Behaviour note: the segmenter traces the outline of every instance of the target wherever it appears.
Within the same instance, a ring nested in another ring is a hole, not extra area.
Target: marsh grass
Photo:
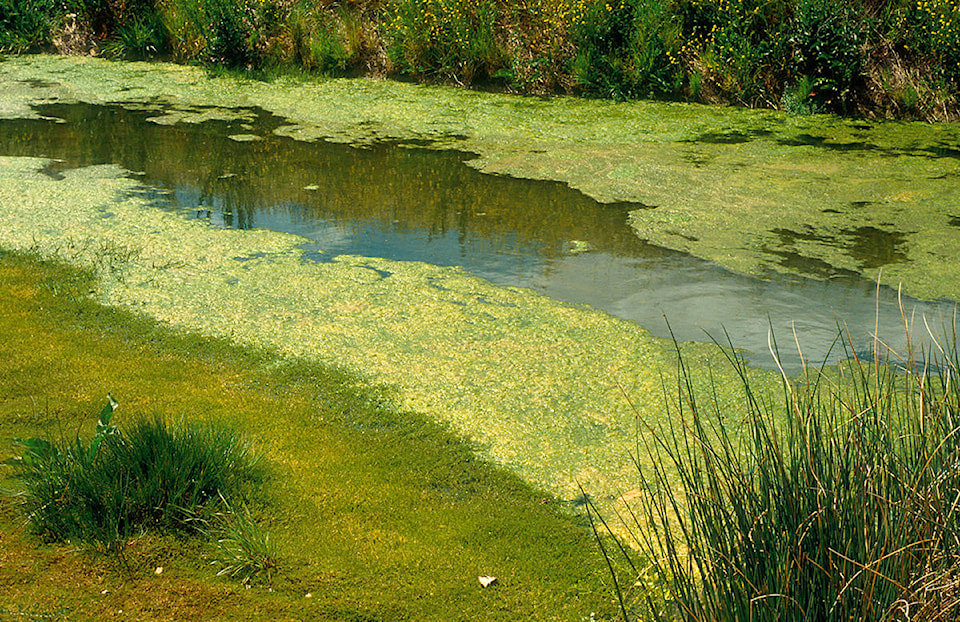
[[[127,539],[146,530],[176,531],[193,530],[193,518],[211,509],[227,497],[246,494],[263,477],[248,443],[235,432],[226,428],[179,421],[171,423],[158,416],[136,420],[122,432],[110,423],[114,403],[112,398],[101,413],[96,435],[87,443],[80,437],[52,442],[37,438],[19,441],[21,455],[8,462],[22,487],[17,497],[33,529],[44,538],[53,541],[82,541],[112,552],[121,552]]]
[[[278,550],[269,533],[262,529],[254,519],[245,505],[235,507],[222,498],[222,509],[210,519],[203,520],[204,525],[201,529],[213,543],[214,552],[212,564],[218,567],[218,576],[228,576],[241,582],[247,584],[256,579],[268,579],[280,569],[280,562]]]
[[[933,352],[894,353],[878,342],[866,361],[848,349],[849,361],[834,369],[809,369],[797,379],[784,378],[780,402],[754,394],[747,366],[732,352],[729,359],[741,379],[745,395],[738,412],[722,412],[711,395],[694,392],[691,373],[681,359],[670,427],[648,431],[646,451],[654,458],[652,468],[639,468],[645,495],[621,516],[629,523],[639,555],[627,547],[604,549],[617,584],[625,618],[642,610],[652,618],[694,620],[955,620],[960,613],[957,573],[960,548],[960,395],[956,378],[960,370],[955,331],[951,329]],[[654,573],[659,592],[642,579]]]

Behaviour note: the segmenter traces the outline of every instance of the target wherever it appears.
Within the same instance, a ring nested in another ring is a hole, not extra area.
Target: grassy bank
[[[618,99],[657,98],[780,108],[799,114],[821,111],[898,118],[956,119],[960,77],[960,6],[953,0],[773,0],[347,0],[339,3],[303,0],[1,0],[0,5],[0,51],[57,50],[63,53],[95,53],[126,59],[162,58],[258,71],[291,71],[408,76],[424,80],[488,86],[523,93],[563,92]]]
[[[225,423],[252,440],[266,467],[265,500],[251,511],[276,544],[281,570],[273,579],[247,588],[216,574],[206,540],[172,535],[146,535],[127,540],[123,564],[114,556],[96,556],[68,545],[40,545],[10,502],[0,512],[0,616],[63,615],[75,619],[481,620],[488,619],[578,620],[609,610],[597,557],[581,522],[513,477],[477,461],[469,446],[441,427],[390,406],[390,396],[334,369],[290,363],[260,352],[158,328],[154,323],[89,302],[89,277],[70,268],[4,252],[0,257],[0,424],[4,458],[14,454],[13,437],[93,435],[94,420],[108,390],[122,403],[112,422],[121,428],[137,414],[181,414],[195,421]],[[497,575],[499,583],[483,590],[477,581],[479,575]]]

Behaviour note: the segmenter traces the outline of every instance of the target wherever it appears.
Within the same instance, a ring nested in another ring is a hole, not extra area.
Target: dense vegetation
[[[159,57],[261,71],[302,70],[336,74],[408,75],[420,79],[498,87],[522,93],[568,92],[619,99],[650,97],[780,108],[796,113],[823,111],[895,117],[956,118],[960,73],[960,4],[953,0],[347,0],[327,2],[311,0],[0,0],[0,50],[13,52],[54,48],[67,53],[97,53],[131,59]]]
[[[673,428],[653,431],[648,449],[662,456],[654,469],[644,472],[645,487],[628,516],[643,558],[625,547],[607,557],[618,581],[625,620],[631,608],[644,609],[654,618],[691,620],[820,621],[956,620],[960,612],[960,517],[957,513],[960,485],[960,395],[955,378],[960,368],[955,331],[949,329],[937,352],[915,359],[908,353],[893,353],[877,343],[870,363],[856,358],[834,370],[812,370],[795,380],[784,379],[783,403],[772,403],[752,392],[748,369],[738,358],[731,359],[743,379],[744,393],[741,412],[726,411],[691,387],[690,370],[682,369]],[[640,562],[654,559],[652,567]]]

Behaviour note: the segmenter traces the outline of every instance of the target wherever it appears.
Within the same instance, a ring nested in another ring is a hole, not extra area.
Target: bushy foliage
[[[326,73],[345,71],[353,55],[341,39],[338,30],[336,20],[323,9],[301,5],[292,12],[288,21],[294,56],[304,69]]]
[[[58,3],[54,0],[0,0],[0,52],[22,52],[49,43],[51,29],[59,18],[60,12]]]
[[[393,0],[388,4],[385,28],[388,56],[399,69],[415,75],[431,76],[471,83],[476,80],[493,76],[503,65],[503,55],[495,37],[499,11],[494,0]]]
[[[912,25],[916,32],[916,44],[920,49],[936,58],[945,77],[956,82],[960,82],[960,0],[917,0],[910,8],[909,14]]]
[[[109,422],[114,408],[112,400],[100,415],[96,435],[87,443],[79,437],[63,442],[52,442],[35,438],[19,442],[23,452],[21,458],[9,461],[24,488],[19,498],[34,530],[43,537],[54,541],[75,540],[92,543],[108,550],[117,550],[126,539],[146,529],[175,530],[193,528],[192,524],[211,504],[216,505],[224,498],[242,494],[262,477],[250,448],[235,432],[225,428],[184,422],[168,423],[159,416],[135,421],[123,433]]]
[[[790,41],[794,57],[793,72],[812,81],[813,89],[810,97],[820,105],[828,110],[843,111],[849,106],[855,81],[860,77],[863,63],[861,48],[865,39],[862,25],[850,4],[841,0],[798,0],[791,26]]]
[[[581,18],[573,22],[572,35],[578,51],[571,70],[585,93],[622,100],[640,97],[673,96],[678,92],[682,82],[679,60],[679,30],[669,11],[669,5],[662,0],[592,0],[586,4]]]
[[[103,48],[108,56],[132,59],[167,58],[182,62],[200,62],[255,71],[288,69],[340,74],[360,72],[405,74],[420,79],[468,85],[498,80],[512,90],[528,93],[571,92],[616,99],[671,98],[783,108],[791,112],[894,113],[946,116],[956,113],[960,81],[960,0],[572,0],[357,0],[318,3],[310,0],[0,0],[0,53],[57,47],[72,54]]]

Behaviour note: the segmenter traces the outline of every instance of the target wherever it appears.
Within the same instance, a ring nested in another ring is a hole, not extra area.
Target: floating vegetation
[[[363,79],[308,82],[282,78],[270,83],[207,76],[202,69],[165,64],[109,63],[98,59],[34,56],[9,58],[0,63],[0,76],[6,87],[0,117],[31,116],[30,102],[75,101],[164,106],[157,122],[200,122],[207,118],[249,120],[253,104],[285,120],[275,133],[300,140],[324,140],[361,145],[390,140],[478,154],[469,164],[484,172],[562,181],[603,202],[630,201],[658,207],[634,211],[631,223],[639,236],[658,245],[695,254],[744,273],[793,272],[822,278],[851,271],[874,279],[882,268],[885,282],[902,283],[906,293],[929,299],[960,297],[960,276],[953,268],[953,251],[960,242],[960,232],[948,226],[960,187],[960,126],[864,122],[821,115],[791,117],[775,112],[652,102],[622,104],[567,98],[545,100]],[[844,233],[864,229],[901,234],[895,253],[904,259],[885,264],[884,257],[864,257],[855,237]],[[784,256],[771,251],[779,230],[811,230]],[[869,212],[855,206],[870,203]]]
[[[824,116],[791,119],[775,113],[657,103],[616,104],[563,98],[547,101],[370,80],[265,83],[207,76],[197,68],[38,56],[0,61],[0,81],[17,85],[0,108],[0,116],[26,116],[31,102],[76,101],[155,107],[162,122],[199,121],[206,118],[252,121],[254,105],[287,121],[274,132],[302,140],[322,139],[361,145],[387,140],[477,153],[471,165],[485,172],[563,181],[603,201],[636,201],[656,207],[633,212],[632,223],[639,236],[749,272],[818,270],[818,277],[844,270],[872,276],[882,267],[886,282],[902,280],[907,291],[926,297],[960,297],[960,277],[952,259],[959,240],[951,201],[959,193],[954,126],[859,124]],[[303,261],[302,237],[265,231],[217,230],[156,209],[137,193],[144,189],[114,165],[63,171],[58,180],[40,171],[48,160],[0,157],[0,246],[34,250],[98,269],[102,300],[137,309],[170,325],[274,349],[286,355],[333,362],[397,388],[401,405],[432,415],[474,440],[486,455],[568,500],[578,497],[577,481],[590,493],[610,500],[634,487],[635,470],[628,453],[636,444],[637,418],[623,396],[630,395],[648,424],[664,417],[662,386],[669,386],[676,367],[672,346],[630,323],[587,308],[559,303],[525,290],[498,287],[453,268],[341,254],[325,262]],[[719,405],[736,404],[739,382],[715,364],[722,355],[706,345],[684,345],[688,366],[713,367]],[[864,254],[864,237],[886,239],[891,262]],[[762,388],[777,378],[759,373],[754,386]],[[799,232],[783,250],[783,231]]]
[[[59,181],[39,172],[46,162],[40,159],[0,157],[0,247],[32,250],[98,270],[104,302],[137,309],[173,326],[278,350],[285,355],[332,362],[364,373],[370,380],[397,387],[401,405],[442,419],[476,442],[486,455],[566,499],[576,499],[579,481],[593,494],[611,500],[633,485],[634,470],[628,454],[636,439],[636,418],[622,392],[644,403],[643,414],[653,420],[662,416],[662,379],[674,373],[672,346],[632,324],[591,309],[563,304],[519,288],[500,288],[457,269],[355,256],[338,256],[327,262],[302,261],[301,237],[274,232],[217,229],[156,208],[135,192],[139,185],[116,166],[95,166],[65,171]],[[706,366],[722,356],[708,345],[689,344],[690,359]]]

